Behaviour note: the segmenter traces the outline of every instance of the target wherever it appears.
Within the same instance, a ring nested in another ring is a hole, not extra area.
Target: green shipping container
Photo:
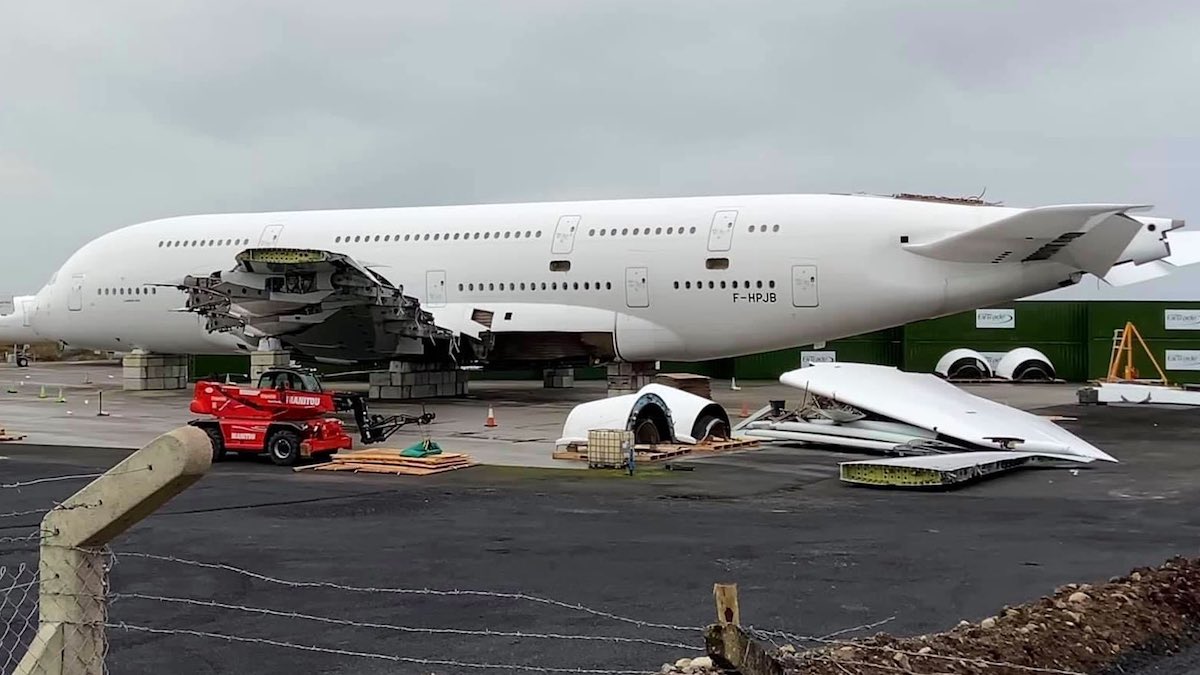
[[[240,374],[245,376],[249,374],[250,359],[248,355],[194,355],[190,357],[188,374],[190,381],[194,382],[203,379],[213,377],[222,377],[226,374]]]
[[[903,356],[902,331],[898,328],[830,342],[820,349],[809,346],[735,358],[734,370],[737,378],[745,380],[776,380],[783,373],[800,367],[802,351],[833,351],[836,361],[865,363],[898,367]]]

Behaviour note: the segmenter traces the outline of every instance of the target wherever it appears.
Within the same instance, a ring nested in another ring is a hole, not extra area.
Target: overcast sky
[[[34,293],[75,248],[105,231],[144,220],[186,213],[771,192],[980,193],[1013,206],[1089,200],[1154,203],[1158,214],[1200,220],[1200,2],[1141,0],[750,1],[572,0],[469,2],[131,1],[84,1],[7,3],[0,30],[0,293]]]

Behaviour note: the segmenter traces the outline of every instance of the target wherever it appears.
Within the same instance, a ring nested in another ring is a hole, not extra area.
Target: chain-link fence
[[[39,624],[39,578],[36,557],[31,562],[11,562],[0,565],[0,675],[9,675],[15,671],[17,665],[34,642]]]
[[[48,476],[0,484],[0,492],[42,501],[36,490],[67,481],[90,480],[84,487],[50,509],[26,509],[0,513],[5,529],[20,531],[26,526],[8,520],[41,515],[40,525],[29,524],[31,532],[0,537],[0,644],[0,675],[35,673],[97,675],[106,672],[109,571],[114,560],[106,544],[202,476],[211,464],[211,445],[203,431],[186,426],[159,437],[103,473]]]

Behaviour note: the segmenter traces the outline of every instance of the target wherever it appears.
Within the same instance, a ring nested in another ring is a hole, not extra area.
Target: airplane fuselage
[[[629,361],[713,359],[818,343],[1039,293],[1079,279],[1077,270],[1050,260],[1019,264],[977,264],[936,260],[906,251],[901,244],[946,236],[1009,216],[1022,209],[861,196],[817,195],[770,195],[234,214],[175,217],[125,227],[94,240],[75,253],[38,295],[33,324],[38,333],[79,348],[201,354],[245,351],[247,347],[229,334],[207,332],[199,315],[181,311],[185,294],[171,285],[184,277],[231,269],[236,253],[252,247],[313,249],[345,253],[402,288],[444,325],[513,334],[591,334],[610,340],[614,357]],[[490,312],[490,328],[471,321],[478,309]]]

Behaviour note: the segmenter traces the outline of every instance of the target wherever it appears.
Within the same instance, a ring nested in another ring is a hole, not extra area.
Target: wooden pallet
[[[714,454],[739,449],[757,447],[761,442],[756,439],[733,439],[692,445],[686,444],[668,444],[648,445],[640,444],[635,446],[635,462],[653,462],[688,455],[697,455]],[[555,451],[551,456],[555,459],[581,461],[588,461],[587,444],[571,445],[568,449]]]
[[[294,468],[295,471],[307,470],[364,473],[377,473],[399,475],[424,476],[447,472],[478,465],[470,456],[460,453],[445,453],[423,457],[405,457],[400,450],[382,449],[372,449],[354,452],[340,452],[331,456],[330,462]]]

